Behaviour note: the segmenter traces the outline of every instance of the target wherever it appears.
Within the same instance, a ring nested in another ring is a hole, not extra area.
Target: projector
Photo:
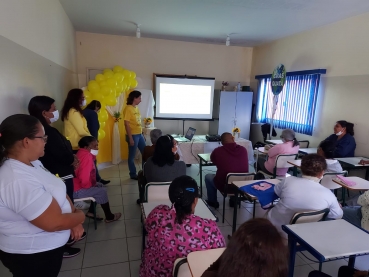
[[[210,142],[216,142],[221,141],[221,136],[219,135],[206,135],[206,140]]]

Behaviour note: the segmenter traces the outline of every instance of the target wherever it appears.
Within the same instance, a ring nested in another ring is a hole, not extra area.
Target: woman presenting
[[[127,105],[124,110],[124,123],[126,130],[126,140],[128,144],[128,148],[129,152],[128,157],[128,163],[130,178],[135,180],[139,179],[137,177],[136,168],[134,163],[134,159],[137,148],[138,148],[142,156],[145,145],[146,146],[144,138],[142,134],[141,117],[140,112],[137,106],[141,101],[141,92],[135,90],[130,93],[127,99]]]
[[[333,134],[326,138],[326,140],[332,141],[336,142],[336,145],[334,153],[334,158],[354,157],[355,155],[356,143],[354,137],[354,124],[343,120],[339,120],[341,121],[337,121],[334,127],[334,134]]]

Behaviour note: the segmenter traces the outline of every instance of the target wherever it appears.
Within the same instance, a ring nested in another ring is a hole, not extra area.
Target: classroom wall
[[[1,59],[0,66],[0,121],[13,113],[27,113],[27,106],[30,99],[36,95],[47,95],[54,98],[59,109],[61,108],[67,92],[72,88],[78,85],[78,81],[76,73],[76,54],[74,28],[58,0],[32,0],[22,1],[2,0],[0,4],[0,55]],[[61,121],[55,125],[61,129]]]
[[[369,30],[369,13],[344,20],[322,27],[288,37],[254,48],[253,55],[251,79],[251,85],[256,92],[257,83],[253,76],[260,74],[271,74],[276,65],[283,63],[288,71],[295,71],[322,68],[327,69],[327,74],[323,75],[320,94],[321,100],[316,124],[313,136],[297,134],[297,139],[309,139],[312,147],[316,147],[320,141],[333,133],[333,126],[337,120],[346,120],[355,123],[355,137],[357,144],[356,155],[369,155],[369,124],[367,119],[369,115],[368,103],[369,97],[368,93],[369,83],[369,36],[365,35]],[[259,123],[252,125],[251,139],[255,142],[262,139]],[[276,130],[280,136],[281,130]]]
[[[249,85],[250,79],[252,56],[252,48],[246,47],[241,47],[195,43],[146,38],[140,38],[89,33],[83,32],[76,32],[77,54],[77,62],[80,86],[85,85],[87,68],[110,68],[118,64],[128,69],[136,72],[139,83],[138,88],[152,89],[153,81],[153,73],[185,75],[195,75],[203,77],[216,77],[216,88],[220,90],[222,81],[229,81],[233,86],[240,82],[244,85]],[[164,133],[182,133],[182,121],[156,120],[154,125],[158,128],[162,129]],[[196,128],[198,134],[206,134],[209,130],[209,123],[198,121],[185,121],[185,130],[190,126]],[[234,127],[230,123],[230,128]]]

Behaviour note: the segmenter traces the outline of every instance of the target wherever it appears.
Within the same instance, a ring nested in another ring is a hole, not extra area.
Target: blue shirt
[[[349,134],[345,134],[342,138],[338,140],[338,136],[334,134],[325,139],[327,140],[336,142],[336,146],[334,154],[334,158],[354,157],[355,155],[356,144],[355,140],[353,136]]]
[[[83,114],[87,122],[87,126],[91,135],[97,139],[98,139],[98,131],[100,127],[97,114],[94,110],[88,109],[84,109],[83,112]]]

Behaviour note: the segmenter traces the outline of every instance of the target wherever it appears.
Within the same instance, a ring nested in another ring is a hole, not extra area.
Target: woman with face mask
[[[100,204],[104,212],[105,216],[105,222],[108,223],[118,220],[121,216],[121,213],[116,213],[114,214],[111,212],[106,187],[103,187],[102,184],[96,181],[96,170],[94,162],[98,153],[98,143],[97,139],[91,136],[86,136],[81,139],[78,143],[79,149],[76,155],[80,161],[80,165],[75,172],[76,177],[73,179],[74,183],[74,198],[80,198],[91,197],[95,198],[97,204]],[[90,207],[85,217],[93,218],[93,203],[92,201]],[[98,216],[97,217],[98,220],[102,220],[104,219]]]
[[[326,140],[332,141],[336,142],[336,145],[334,153],[334,158],[353,157],[355,156],[356,143],[354,137],[354,124],[346,121],[344,120],[339,120],[341,121],[337,121],[334,127],[334,134],[330,135]]]
[[[64,129],[65,135],[71,143],[74,152],[76,153],[78,149],[78,143],[80,139],[86,136],[91,136],[91,135],[87,126],[87,122],[83,114],[81,107],[86,106],[86,100],[82,89],[71,89],[68,94],[61,112],[61,118],[64,123]]]

